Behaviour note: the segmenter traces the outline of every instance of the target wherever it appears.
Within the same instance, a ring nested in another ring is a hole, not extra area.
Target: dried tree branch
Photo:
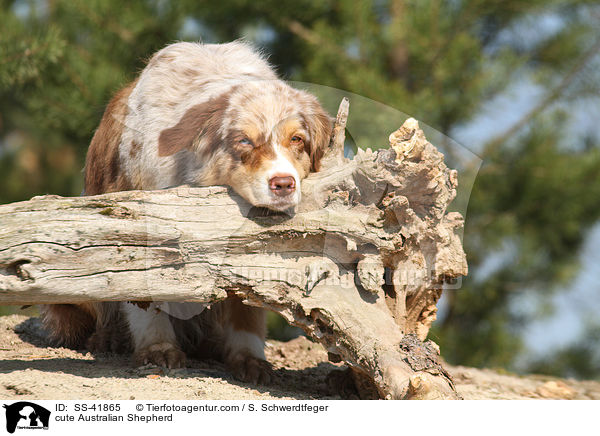
[[[353,160],[343,159],[343,132],[348,109],[347,101],[342,102],[333,142],[322,169],[303,181],[303,201],[295,215],[267,215],[253,208],[225,187],[190,188],[185,186],[163,191],[134,191],[75,198],[52,196],[36,197],[28,201],[0,206],[0,303],[15,304],[134,300],[215,302],[236,294],[248,304],[274,310],[326,347],[332,357],[339,356],[358,374],[370,382],[381,398],[458,398],[451,381],[439,362],[437,347],[432,342],[423,342],[434,316],[443,280],[466,274],[466,260],[458,234],[463,222],[459,214],[445,212],[456,193],[456,172],[445,167],[442,155],[425,138],[416,121],[411,119],[390,137],[391,149],[360,151]]]

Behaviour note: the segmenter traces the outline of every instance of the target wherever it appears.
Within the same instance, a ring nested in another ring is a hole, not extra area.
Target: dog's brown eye
[[[293,136],[291,139],[291,143],[295,145],[299,145],[299,144],[303,143],[303,138],[299,136]]]

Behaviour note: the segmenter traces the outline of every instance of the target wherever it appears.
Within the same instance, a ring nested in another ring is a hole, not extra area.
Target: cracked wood
[[[302,328],[312,338],[324,344],[333,359],[341,358],[357,373],[370,380],[381,398],[458,398],[452,382],[437,360],[437,349],[433,344],[418,346],[412,342],[424,340],[435,314],[443,280],[468,273],[459,235],[463,223],[461,215],[445,211],[456,194],[457,174],[444,165],[442,155],[426,140],[416,121],[410,119],[390,137],[390,149],[360,151],[352,161],[341,156],[347,104],[343,102],[331,146],[320,173],[311,174],[303,183],[303,200],[295,215],[273,214],[251,207],[225,187],[196,188],[184,186],[162,191],[134,191],[75,198],[52,196],[36,197],[28,201],[0,206],[0,303],[11,304],[136,300],[214,302],[236,293],[247,303],[279,312],[287,321]]]

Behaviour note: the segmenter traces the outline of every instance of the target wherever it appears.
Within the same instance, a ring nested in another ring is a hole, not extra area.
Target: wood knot
[[[106,207],[99,212],[102,215],[111,217],[115,218],[126,219],[128,218],[135,219],[136,217],[135,213],[131,210],[125,207],[121,206],[112,206],[110,207]]]
[[[22,281],[33,280],[32,276],[25,266],[31,263],[31,261],[26,259],[22,259],[14,261],[6,266],[6,270],[9,275],[13,275],[17,277]]]

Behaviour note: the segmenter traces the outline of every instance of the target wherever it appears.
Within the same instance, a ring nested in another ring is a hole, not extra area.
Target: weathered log
[[[274,310],[326,347],[332,357],[339,356],[359,375],[371,380],[382,398],[457,398],[452,382],[439,362],[437,345],[423,341],[434,318],[443,281],[467,274],[466,260],[458,234],[463,224],[461,215],[445,211],[456,194],[457,174],[445,166],[442,155],[425,138],[416,121],[409,118],[390,138],[390,149],[360,151],[352,161],[343,157],[344,132],[348,101],[341,105],[329,152],[324,159],[321,171],[310,175],[302,184],[303,201],[293,215],[267,213],[251,206],[225,187],[194,188],[185,186],[161,191],[134,191],[75,198],[52,196],[35,197],[28,201],[0,206],[0,303],[17,304],[131,300],[215,302],[235,294],[248,304]]]

